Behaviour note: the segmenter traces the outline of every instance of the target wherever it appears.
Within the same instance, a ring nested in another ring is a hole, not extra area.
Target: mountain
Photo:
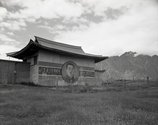
[[[108,59],[96,64],[96,69],[103,70],[105,70],[106,71],[101,74],[101,78],[103,81],[108,80],[146,80],[147,78],[147,77],[151,80],[158,80],[158,56],[156,55],[152,56],[146,55],[137,55],[135,54],[137,53],[129,51],[131,52],[126,52],[120,56],[113,56],[108,58]]]

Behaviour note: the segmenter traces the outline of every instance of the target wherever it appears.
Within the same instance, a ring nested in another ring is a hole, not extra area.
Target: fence
[[[11,84],[23,82],[30,82],[30,64],[28,63],[20,62],[12,61],[4,60],[0,60],[0,83],[2,84],[6,84],[10,83]]]

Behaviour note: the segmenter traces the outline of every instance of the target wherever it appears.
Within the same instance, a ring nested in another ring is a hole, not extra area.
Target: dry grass
[[[133,87],[128,86],[125,90],[120,86],[116,86],[112,85],[111,90],[110,87],[101,92],[95,92],[91,93],[91,91],[84,93],[71,93],[63,91],[58,90],[58,91],[48,88],[42,87],[32,87],[20,85],[0,85],[0,125],[154,125],[158,124],[158,86],[154,84],[145,87],[141,86],[137,87],[135,85],[134,89],[129,89]]]

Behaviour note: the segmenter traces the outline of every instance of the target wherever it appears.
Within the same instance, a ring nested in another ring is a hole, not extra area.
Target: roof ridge
[[[58,45],[70,48],[72,48],[72,47],[76,49],[81,49],[83,51],[81,46],[77,46],[63,43],[54,41],[47,39],[41,37],[35,36],[35,39],[38,41],[37,39],[41,39],[48,43]],[[52,42],[53,43],[51,43],[51,42]]]

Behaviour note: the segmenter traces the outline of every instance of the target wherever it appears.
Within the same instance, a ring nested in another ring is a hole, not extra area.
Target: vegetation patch
[[[155,85],[150,85],[146,88],[135,86],[135,91],[128,89],[123,89],[122,85],[115,85],[111,85],[115,89],[110,89],[110,85],[109,86],[110,92],[106,86],[98,88],[100,89],[94,87],[89,89],[86,91],[79,91],[83,89],[80,85],[73,88],[63,88],[53,89],[46,87],[33,87],[21,85],[10,85],[0,86],[0,91],[8,91],[5,93],[1,93],[0,100],[0,124],[5,125],[13,125],[11,124],[20,125],[156,125],[158,122],[158,87]],[[71,91],[69,92],[65,92],[66,89]],[[117,91],[118,88],[121,91]],[[127,86],[130,88],[130,85]]]

